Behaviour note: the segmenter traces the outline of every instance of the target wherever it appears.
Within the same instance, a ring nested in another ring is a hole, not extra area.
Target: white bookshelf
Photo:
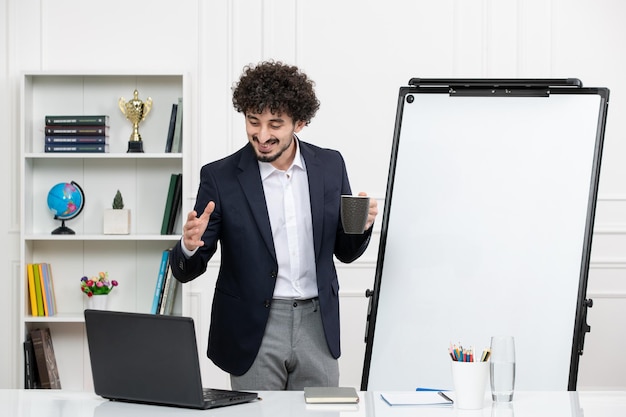
[[[160,232],[171,173],[184,173],[188,152],[172,153],[164,153],[172,103],[183,96],[184,117],[183,124],[184,144],[190,142],[188,81],[186,75],[170,73],[122,74],[94,74],[36,72],[22,74],[21,97],[21,223],[20,326],[24,336],[32,327],[49,327],[52,333],[54,349],[63,389],[92,389],[92,383],[83,314],[88,298],[79,290],[81,276],[94,276],[100,271],[108,271],[110,279],[116,279],[120,284],[109,296],[109,308],[114,310],[150,313],[162,251],[172,246],[180,237],[180,220],[174,235],[162,236]],[[44,152],[44,115],[105,114],[110,116],[109,152],[100,154],[75,153],[51,154]],[[52,235],[51,231],[61,224],[48,209],[46,201],[49,189],[58,182],[76,181],[85,192],[84,210],[74,219],[66,221],[66,226],[75,231],[75,235]],[[26,264],[45,262],[52,265],[58,314],[48,317],[31,316],[27,281]],[[153,98],[152,110],[138,127],[144,143],[144,153],[126,153],[132,126],[118,108],[118,98],[132,99],[136,88],[141,99]],[[125,207],[131,211],[131,231],[129,235],[103,235],[103,210],[109,208],[118,189],[122,192]],[[180,285],[175,310],[179,315],[182,311],[183,289]]]

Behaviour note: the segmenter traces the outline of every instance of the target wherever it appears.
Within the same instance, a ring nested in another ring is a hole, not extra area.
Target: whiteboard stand
[[[400,88],[375,280],[368,311],[362,390],[413,390],[417,387],[452,388],[448,347],[451,342],[471,345],[479,352],[490,344],[490,336],[500,334],[514,335],[516,343],[516,390],[576,390],[579,357],[588,331],[586,313],[593,301],[586,298],[589,262],[609,93],[607,88],[585,88],[578,79],[414,79]]]

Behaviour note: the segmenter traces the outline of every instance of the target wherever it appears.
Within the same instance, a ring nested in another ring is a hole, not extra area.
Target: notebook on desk
[[[95,393],[101,397],[113,400],[190,408],[206,409],[249,402],[257,398],[257,393],[203,388],[200,371],[194,324],[193,319],[186,317],[120,312],[88,309],[84,311],[88,345]]]

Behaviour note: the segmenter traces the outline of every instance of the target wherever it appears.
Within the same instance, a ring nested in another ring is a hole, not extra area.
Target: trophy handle
[[[151,110],[152,106],[152,101],[151,97],[148,97],[144,103],[144,110],[142,120],[145,120],[145,118]]]
[[[126,104],[124,97],[120,97],[120,98],[118,101],[118,105],[123,114],[126,115],[125,102]]]

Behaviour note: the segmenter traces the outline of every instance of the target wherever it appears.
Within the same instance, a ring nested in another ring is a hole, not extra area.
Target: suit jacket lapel
[[[238,176],[239,181],[247,200],[256,223],[259,229],[265,243],[273,257],[276,258],[271,229],[263,188],[258,165],[254,151],[249,143],[241,154],[241,158],[238,165],[240,172]]]
[[[316,260],[319,254],[322,242],[322,236],[324,217],[324,169],[314,150],[304,142],[299,141],[300,151],[305,161],[309,186],[309,196],[311,207],[312,223],[314,242],[314,247]]]

